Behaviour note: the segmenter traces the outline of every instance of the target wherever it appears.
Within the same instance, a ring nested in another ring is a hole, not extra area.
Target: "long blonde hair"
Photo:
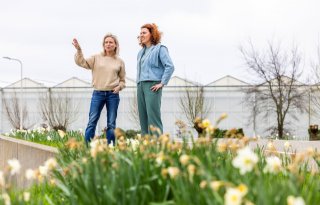
[[[119,42],[117,38],[118,37],[110,33],[108,33],[104,36],[102,44],[103,50],[102,54],[103,53],[105,56],[106,54],[104,47],[104,43],[106,38],[110,37],[114,40],[116,45],[115,52],[115,56],[118,56],[119,54],[119,50],[120,50],[119,46]]]

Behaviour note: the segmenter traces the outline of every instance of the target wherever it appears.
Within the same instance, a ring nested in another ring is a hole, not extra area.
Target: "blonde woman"
[[[102,44],[103,52],[92,56],[89,58],[84,58],[82,51],[77,39],[73,39],[73,44],[77,51],[75,55],[75,61],[78,66],[91,70],[92,76],[92,84],[94,88],[91,100],[89,115],[89,121],[85,133],[85,140],[87,144],[94,137],[97,123],[100,117],[101,112],[104,106],[106,106],[107,114],[106,136],[108,143],[115,143],[114,129],[116,128],[116,122],[118,106],[120,101],[119,93],[125,86],[125,76],[126,74],[124,61],[118,56],[119,52],[119,45],[116,35],[108,34],[104,36]]]

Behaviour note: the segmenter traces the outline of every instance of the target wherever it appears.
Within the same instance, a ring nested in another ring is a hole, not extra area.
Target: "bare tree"
[[[267,128],[267,130],[278,134],[278,138],[283,138],[285,132],[290,128],[286,126],[287,120],[286,118],[289,113],[294,119],[297,119],[296,112],[304,112],[306,108],[305,97],[305,88],[298,80],[301,76],[302,72],[300,68],[301,57],[298,51],[297,47],[293,47],[289,53],[281,49],[281,47],[269,42],[266,51],[262,52],[257,51],[251,42],[249,42],[249,48],[240,47],[245,63],[250,73],[252,73],[256,80],[254,86],[246,90],[246,104],[252,107],[252,115],[255,116],[262,114],[265,120],[269,116],[274,116],[276,119],[272,121],[277,123]]]
[[[311,104],[309,110],[309,115],[314,114],[318,117],[320,116],[319,112],[320,110],[320,46],[318,46],[316,61],[311,63],[312,69],[313,67],[311,78],[312,83],[314,84],[310,89],[310,103],[312,103],[312,107]]]
[[[78,115],[78,111],[79,103],[75,104],[72,100],[66,93],[65,95],[53,94],[52,92],[50,88],[48,92],[44,96],[40,97],[39,102],[41,110],[41,112],[43,120],[47,121],[50,126],[55,130],[62,130],[66,131],[68,127],[73,122],[77,119]]]
[[[317,52],[316,61],[311,63],[313,70],[311,77],[311,81],[314,85],[310,86],[309,107],[308,111],[309,113],[309,139],[312,140],[319,140],[319,125],[317,124],[312,124],[311,120],[313,115],[319,118],[320,114],[320,46],[318,42],[318,47]]]
[[[189,126],[193,127],[194,126],[194,122],[197,117],[203,119],[207,117],[211,108],[211,104],[205,100],[204,91],[204,87],[202,86],[185,86],[185,89],[183,94],[180,98],[179,105],[185,115],[188,122]]]
[[[5,98],[7,97],[3,97],[3,102],[6,114],[8,118],[10,123],[13,127],[15,129],[20,129],[20,123],[21,119],[20,110],[20,100],[17,96],[15,91],[12,96]],[[26,104],[23,104],[22,109],[23,114],[22,127],[24,130],[29,128],[33,125],[26,125],[26,122],[28,118],[28,112],[26,106]]]

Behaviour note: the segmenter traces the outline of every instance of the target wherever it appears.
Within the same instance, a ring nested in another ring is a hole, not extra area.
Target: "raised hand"
[[[81,50],[81,48],[76,38],[74,38],[72,43],[77,50]]]

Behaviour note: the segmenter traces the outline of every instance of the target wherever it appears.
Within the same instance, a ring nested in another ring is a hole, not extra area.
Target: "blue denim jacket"
[[[164,46],[159,43],[160,44],[154,45],[153,44],[153,48],[149,48],[151,49],[142,66],[140,65],[141,58],[145,50],[145,47],[140,50],[137,57],[137,84],[141,81],[161,81],[162,84],[166,85],[170,79],[172,75],[174,70],[174,66],[168,52],[168,49]]]

